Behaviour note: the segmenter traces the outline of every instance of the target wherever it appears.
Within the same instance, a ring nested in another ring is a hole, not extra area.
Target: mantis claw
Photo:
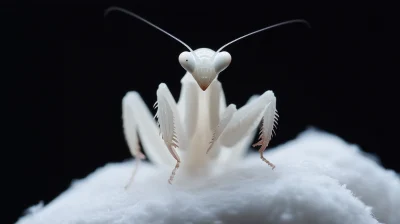
[[[268,145],[269,144],[262,140],[261,140],[256,143],[252,145],[252,147],[261,146],[259,150],[259,152],[261,160],[268,164],[273,170],[275,167],[275,165],[266,159],[263,155],[263,153]]]
[[[169,184],[172,184],[172,182],[176,173],[176,172],[180,165],[180,161],[177,161],[177,162],[174,169],[173,170],[168,181]]]

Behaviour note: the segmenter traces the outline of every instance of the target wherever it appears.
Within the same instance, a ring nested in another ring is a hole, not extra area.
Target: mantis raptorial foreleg
[[[160,128],[160,132],[162,136],[162,138],[170,153],[176,161],[176,164],[169,179],[169,183],[171,183],[175,175],[176,171],[179,167],[181,161],[179,156],[176,151],[175,148],[187,149],[188,145],[186,132],[185,134],[180,118],[176,103],[166,84],[162,83],[159,87],[157,91],[157,105],[156,103],[157,112],[155,117],[158,119],[158,124]]]
[[[262,123],[260,130],[259,137],[259,141],[252,146],[262,146],[259,150],[261,159],[273,168],[275,167],[274,165],[263,157],[263,153],[272,137],[274,131],[275,123],[277,119],[276,103],[276,99],[272,91],[268,91],[256,99],[250,102],[238,110],[233,116],[230,121],[222,132],[220,139],[221,144],[228,147],[231,147],[237,144],[247,136],[251,131],[255,129],[260,122]]]

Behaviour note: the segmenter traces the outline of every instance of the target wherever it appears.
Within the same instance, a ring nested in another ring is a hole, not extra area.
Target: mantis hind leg
[[[136,155],[134,168],[130,178],[128,182],[125,186],[125,190],[126,190],[130,187],[133,182],[141,161],[142,160],[146,158],[145,155],[140,152],[140,149],[138,149],[138,151]]]

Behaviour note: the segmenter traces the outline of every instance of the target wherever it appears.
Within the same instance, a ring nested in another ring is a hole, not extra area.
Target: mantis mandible
[[[105,15],[113,11],[119,11],[127,14],[155,28],[179,42],[189,50],[181,53],[178,58],[180,65],[187,71],[181,81],[182,87],[179,102],[176,102],[165,83],[161,83],[157,91],[157,101],[154,106],[157,111],[155,117],[158,122],[154,122],[150,112],[138,93],[134,91],[128,92],[123,99],[123,118],[124,134],[131,152],[138,162],[145,157],[140,151],[139,146],[138,133],[148,157],[155,163],[161,165],[175,165],[168,181],[171,185],[181,161],[180,154],[184,154],[188,171],[194,171],[208,172],[204,168],[212,161],[220,161],[231,162],[241,157],[246,146],[252,139],[254,131],[261,122],[258,142],[251,146],[260,146],[259,153],[262,160],[274,169],[275,165],[266,159],[263,154],[274,134],[278,118],[276,107],[276,98],[272,91],[267,91],[260,96],[253,97],[247,104],[238,110],[234,104],[227,106],[221,84],[218,79],[219,74],[231,64],[231,55],[222,49],[239,40],[249,36],[269,29],[287,24],[302,23],[309,26],[307,21],[299,19],[286,21],[254,31],[233,40],[224,45],[216,51],[206,48],[201,48],[193,50],[184,42],[157,26],[138,15],[122,8],[116,7],[110,7],[105,11]],[[223,158],[221,150],[229,147],[231,154]],[[133,174],[130,183],[132,182]]]

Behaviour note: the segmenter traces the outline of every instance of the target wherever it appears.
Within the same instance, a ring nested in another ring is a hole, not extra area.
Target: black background
[[[366,3],[340,4],[304,2],[300,3],[268,1],[262,2],[236,1],[204,3],[192,1],[175,2],[159,1],[121,3],[111,2],[101,4],[71,4],[1,5],[1,15],[3,56],[2,85],[4,101],[2,165],[7,180],[2,185],[7,187],[10,222],[14,222],[26,208],[42,200],[47,203],[67,188],[73,179],[82,178],[108,162],[116,162],[131,158],[122,133],[121,112],[121,100],[127,91],[138,91],[150,107],[156,100],[156,90],[159,83],[165,82],[175,97],[179,97],[180,81],[185,72],[176,59],[186,48],[179,43],[151,27],[122,13],[115,12],[104,18],[103,13],[108,6],[117,5],[136,12],[181,39],[195,49],[202,47],[216,49],[235,38],[268,25],[291,19],[302,18],[310,22],[311,30],[300,24],[288,25],[255,35],[231,45],[225,49],[232,54],[232,64],[218,77],[223,85],[228,103],[234,103],[240,108],[251,95],[273,90],[276,96],[280,119],[276,136],[271,143],[272,147],[294,138],[310,125],[338,135],[349,142],[358,144],[366,151],[377,154],[385,167],[399,171],[396,121],[397,93],[396,48],[397,16],[387,6]]]

